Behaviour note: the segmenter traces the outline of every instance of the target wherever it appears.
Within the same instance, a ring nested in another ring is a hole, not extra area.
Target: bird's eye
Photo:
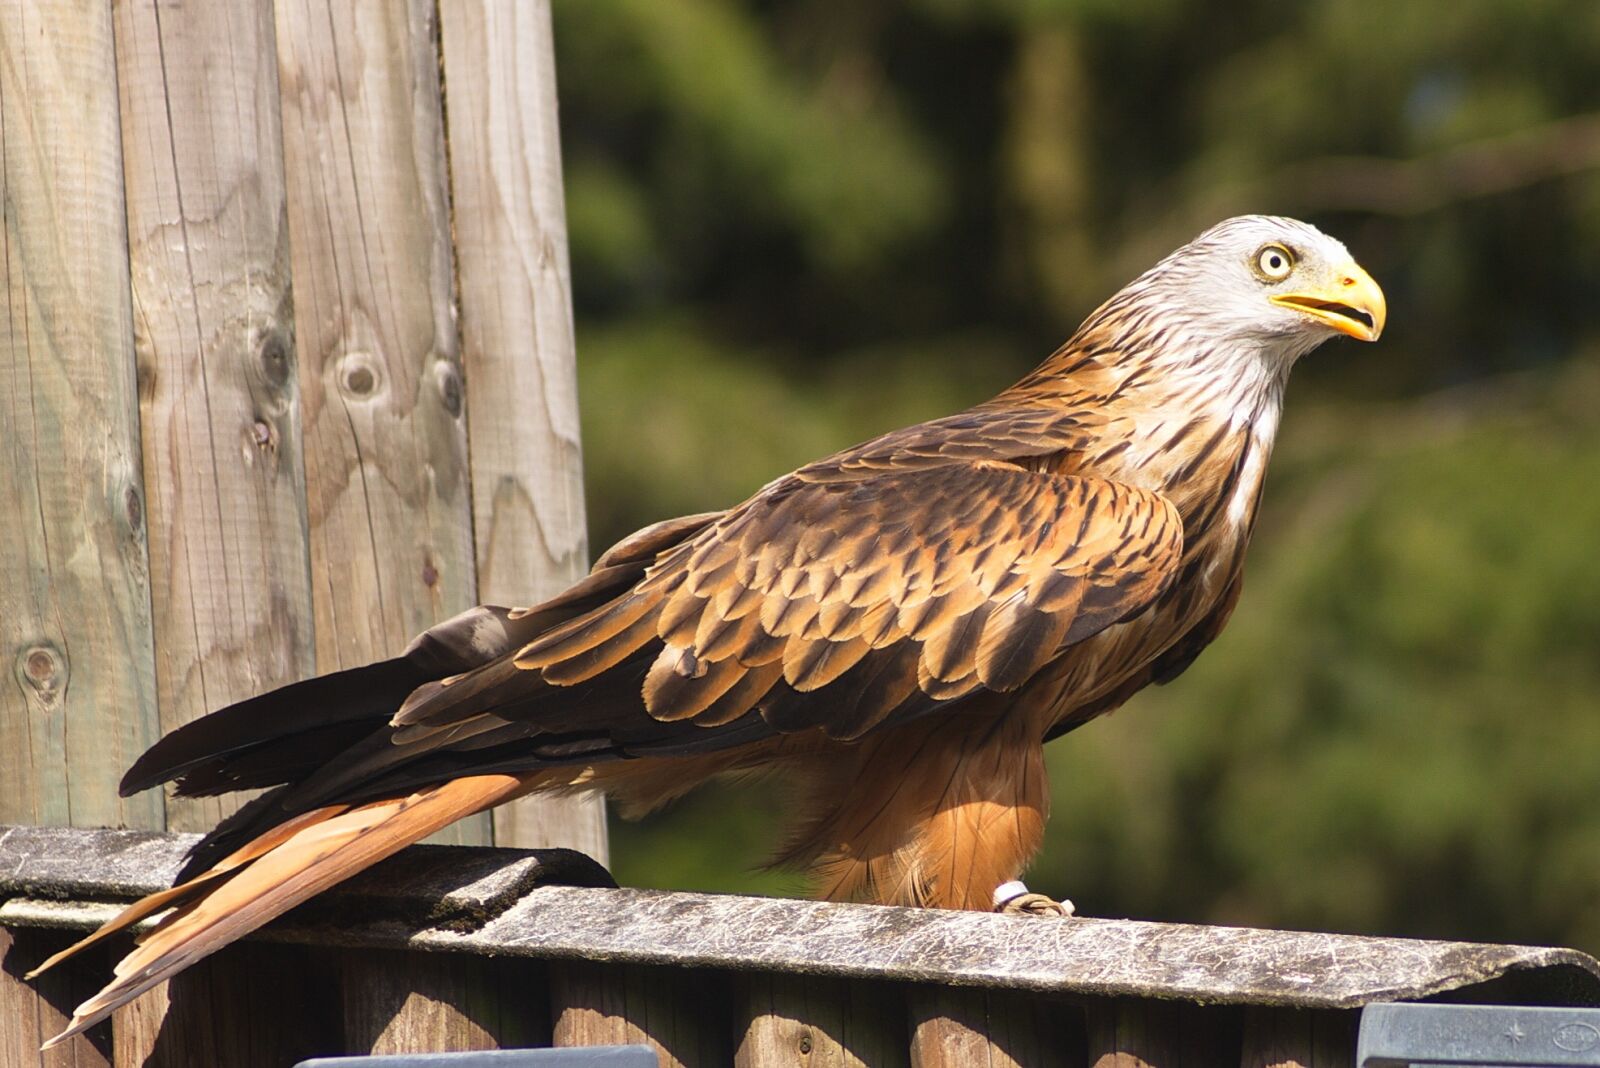
[[[1284,246],[1276,244],[1268,244],[1256,253],[1255,264],[1257,272],[1265,279],[1272,281],[1282,280],[1290,274],[1294,265],[1294,255]]]

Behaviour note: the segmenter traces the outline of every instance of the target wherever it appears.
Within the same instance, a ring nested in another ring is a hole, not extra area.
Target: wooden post
[[[804,1065],[808,1068],[890,1068],[908,1063],[903,1007],[893,988],[878,984],[852,983],[809,976],[758,974],[740,980],[743,1027],[734,1056],[735,1068],[781,1068]]]
[[[0,552],[0,637],[10,679],[0,699],[0,821],[161,828],[160,796],[118,799],[115,786],[123,769],[158,733],[126,244],[112,25],[108,5],[41,2],[0,6],[0,204],[4,204],[3,286],[6,298],[0,346],[0,504],[7,517]],[[0,1018],[27,1024],[0,1029],[0,1064],[105,1064],[107,1051],[86,1035],[41,1056],[37,1044],[62,1023],[82,989],[57,976],[35,987],[21,981],[32,936],[3,934],[6,970],[0,976]]]
[[[950,987],[928,986],[914,988],[908,998],[911,1015],[911,1063],[914,1068],[958,1068],[969,1064],[989,1068],[1082,1068],[1085,1043],[1082,1014],[1076,1006],[1062,1002],[1050,1002],[1021,993]]]
[[[729,994],[722,979],[702,971],[578,961],[552,962],[550,978],[554,1046],[582,1046],[645,1043],[657,1049],[662,1068],[680,1068],[729,1063],[729,1018],[724,1010]]]
[[[0,622],[10,680],[0,701],[0,819],[20,823],[162,827],[159,795],[120,800],[115,789],[121,772],[157,734],[143,488],[141,476],[112,31],[109,7],[97,4],[40,2],[0,6],[0,197],[4,204],[4,323],[0,335],[0,427],[0,501],[7,517],[0,561]]]
[[[472,503],[479,598],[486,603],[530,604],[553,595],[582,575],[587,557],[570,288],[556,105],[555,69],[548,0],[444,0],[440,14],[471,463]],[[607,862],[605,814],[599,797],[525,798],[495,812],[496,844],[532,848],[567,846]]]
[[[276,5],[283,138],[304,430],[313,601],[318,671],[327,672],[394,655],[421,629],[476,602],[463,386],[456,327],[434,5],[424,0],[393,4],[347,4],[324,0],[286,0]],[[490,838],[486,815],[462,822],[433,839],[483,844]]]
[[[131,0],[114,8],[138,366],[149,520],[157,688],[163,734],[216,708],[315,673],[300,424],[272,8],[261,0],[229,0],[183,5]],[[206,831],[244,798],[169,799],[167,825],[173,830]]]

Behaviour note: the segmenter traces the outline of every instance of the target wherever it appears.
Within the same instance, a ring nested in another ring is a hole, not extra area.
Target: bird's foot
[[[1056,901],[1042,894],[1033,893],[1020,881],[1010,881],[996,888],[993,895],[994,911],[1006,914],[1046,917],[1072,917],[1075,911],[1073,903],[1069,900]]]

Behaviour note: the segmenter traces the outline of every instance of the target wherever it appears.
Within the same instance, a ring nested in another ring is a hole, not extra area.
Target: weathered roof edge
[[[1577,950],[1097,919],[1064,920],[723,895],[606,888],[599,867],[571,852],[421,846],[411,849],[278,921],[264,936],[292,941],[821,975],[1007,988],[1090,996],[1122,996],[1316,1008],[1354,1008],[1372,1001],[1420,999],[1522,973],[1545,973],[1565,1004],[1600,1004],[1600,962]],[[108,900],[122,900],[168,885],[193,837],[130,832],[16,827],[0,832],[0,924],[84,927],[109,915]]]

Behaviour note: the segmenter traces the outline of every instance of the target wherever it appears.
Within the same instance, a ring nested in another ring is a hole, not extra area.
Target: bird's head
[[[1161,311],[1179,317],[1181,332],[1211,343],[1239,343],[1284,366],[1337,334],[1374,342],[1385,324],[1386,306],[1382,291],[1339,242],[1310,225],[1290,218],[1253,215],[1233,218],[1213,226],[1160,262],[1124,290],[1125,310],[1148,305],[1150,297]]]

